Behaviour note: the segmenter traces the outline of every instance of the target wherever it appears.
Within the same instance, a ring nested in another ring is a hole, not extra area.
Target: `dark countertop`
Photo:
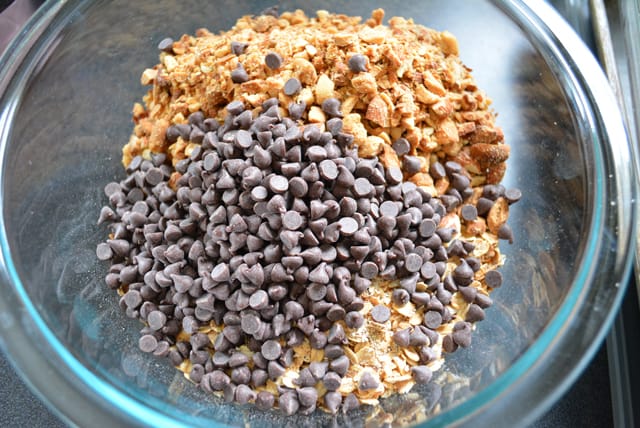
[[[555,428],[592,426],[607,427],[614,425],[608,364],[607,347],[603,344],[591,363],[567,393],[544,415],[531,426],[534,427],[551,427]],[[64,427],[63,423],[49,411],[16,374],[2,354],[0,354],[0,427]],[[0,53],[16,31],[20,28],[20,23],[26,19],[40,1],[16,0],[0,16]],[[636,296],[628,296],[627,301]]]

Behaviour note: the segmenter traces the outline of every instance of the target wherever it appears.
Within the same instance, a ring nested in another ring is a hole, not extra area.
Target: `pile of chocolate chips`
[[[393,303],[401,305],[409,301],[426,308],[423,325],[394,333],[397,345],[419,347],[423,365],[435,357],[431,349],[439,337],[435,329],[452,318],[447,306],[457,290],[472,304],[465,322],[456,323],[453,334],[445,338],[444,347],[449,352],[470,343],[471,323],[482,319],[491,300],[468,286],[482,263],[469,255],[474,245],[455,238],[456,230],[439,227],[440,219],[465,201],[473,193],[460,165],[453,162],[432,165],[431,174],[436,178],[447,175],[452,185],[447,194],[437,199],[411,182],[404,182],[401,169],[386,169],[375,159],[359,159],[352,136],[343,132],[338,99],[329,100],[323,107],[329,118],[325,133],[312,123],[304,126],[278,114],[278,99],[269,99],[255,119],[239,100],[226,106],[228,114],[223,124],[197,113],[190,115],[188,124],[171,126],[165,135],[171,144],[179,137],[199,145],[174,167],[180,175],[173,190],[168,184],[174,170],[160,153],[150,159],[134,158],[123,181],[104,187],[111,206],[102,208],[99,222],[109,222],[113,237],[97,247],[98,258],[113,261],[105,280],[111,288],[126,291],[119,302],[128,316],[145,322],[138,345],[143,351],[166,357],[176,366],[189,358],[192,368],[189,378],[208,391],[223,391],[226,400],[242,403],[253,402],[263,410],[276,404],[287,414],[313,412],[317,401],[316,383],[321,381],[328,392],[322,400],[330,412],[357,407],[358,399],[352,394],[344,398],[336,391],[350,364],[340,345],[347,343],[341,319],[349,329],[363,326],[361,293],[371,285],[373,278],[400,279],[400,286],[392,294]],[[253,390],[281,376],[292,363],[293,349],[307,338],[314,349],[323,349],[328,361],[302,369],[296,390],[281,387],[277,398],[270,392]],[[493,200],[506,192],[499,186],[487,186],[482,207],[463,207],[463,219],[472,219],[487,212]],[[213,343],[199,330],[212,322],[225,326]],[[390,317],[390,308],[376,305],[370,314],[375,322],[385,323]],[[416,382],[428,382],[432,376],[426,364],[413,369]],[[487,273],[489,286],[499,286],[502,280],[499,271]],[[454,257],[459,264],[452,274],[443,277],[447,261]],[[394,145],[406,163],[412,163],[401,140]],[[254,352],[252,360],[236,349],[245,343]],[[370,388],[375,379],[362,376],[360,388]],[[415,291],[418,280],[426,283],[429,291]],[[188,342],[177,340],[182,331],[191,336]]]

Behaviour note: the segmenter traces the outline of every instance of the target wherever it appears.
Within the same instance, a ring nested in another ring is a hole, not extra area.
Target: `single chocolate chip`
[[[274,52],[269,52],[265,57],[264,59],[265,63],[270,69],[275,70],[281,67],[283,60],[281,56],[278,53]]]
[[[229,376],[220,370],[216,370],[209,373],[202,377],[207,379],[207,383],[212,390],[216,391],[220,391],[227,385],[231,382]],[[205,381],[203,378],[203,382]]]
[[[411,253],[406,256],[405,263],[404,267],[407,271],[412,273],[420,271],[423,264],[422,257],[415,253]]]
[[[392,201],[384,201],[380,206],[379,211],[381,215],[386,216],[395,217],[399,214],[400,208],[397,203],[396,203]]]
[[[497,288],[501,286],[503,281],[503,277],[501,273],[499,271],[495,270],[491,270],[485,273],[485,282],[487,286],[493,288]]]
[[[289,187],[289,182],[286,177],[278,175],[274,175],[269,181],[269,189],[276,193],[283,193],[287,191]]]
[[[244,53],[245,49],[248,47],[248,43],[241,42],[235,41],[231,41],[230,47],[231,51],[234,55],[238,56]]]
[[[478,292],[475,298],[475,303],[482,308],[485,309],[491,306],[493,303],[492,299],[488,296],[484,294]]]
[[[249,76],[244,68],[241,63],[238,63],[235,69],[231,72],[230,76],[233,83],[243,83],[249,80]]]
[[[363,277],[367,279],[371,279],[377,276],[379,272],[379,268],[378,267],[375,263],[371,262],[366,262],[361,265],[360,273]]]
[[[319,169],[320,176],[326,180],[335,180],[338,176],[339,171],[336,163],[331,160],[326,159],[320,162],[318,166],[318,171]]]
[[[342,402],[342,394],[334,391],[330,391],[325,394],[323,398],[324,399],[324,403],[327,409],[331,414],[336,414]]]
[[[288,96],[292,96],[298,93],[301,89],[301,82],[296,78],[291,78],[286,81],[284,85],[283,92]]]
[[[468,309],[466,314],[465,321],[470,322],[475,322],[484,320],[485,316],[485,312],[484,311],[479,305],[475,304],[471,304]]]
[[[469,178],[462,174],[458,173],[453,173],[451,176],[451,184],[456,190],[461,191],[469,187],[470,183],[470,182]]]
[[[300,404],[304,407],[308,407],[316,404],[317,398],[318,400],[318,395],[317,391],[315,387],[309,386],[311,387],[304,387],[297,390],[298,398]]]
[[[410,331],[407,327],[407,329],[398,330],[393,334],[392,339],[398,346],[403,347],[408,347],[410,343]]]
[[[398,156],[403,156],[408,154],[411,148],[411,146],[408,140],[404,138],[400,138],[393,142],[392,147]]]
[[[232,382],[239,385],[244,385],[248,384],[251,380],[251,370],[246,366],[239,366],[241,367],[236,367],[231,370],[231,375],[230,377]]]
[[[342,117],[342,112],[340,111],[341,105],[340,101],[336,98],[331,97],[326,99],[322,102],[321,107],[323,111],[331,117]]]
[[[368,71],[366,66],[367,62],[367,58],[361,54],[354,54],[348,59],[347,63],[350,70],[355,73],[358,73]]]
[[[422,162],[419,157],[415,156],[405,155],[403,158],[403,169],[410,175],[415,174],[421,170],[422,166]]]
[[[168,37],[161,40],[158,45],[157,48],[161,51],[169,53],[173,53],[173,46],[174,40]]]
[[[388,307],[383,305],[377,305],[373,307],[371,311],[371,315],[373,320],[379,323],[383,323],[389,320],[391,313]]]
[[[454,269],[453,274],[453,278],[458,285],[466,286],[470,284],[474,278],[474,274],[473,270],[463,258],[458,266]]]
[[[470,204],[466,204],[461,207],[461,217],[466,221],[471,221],[476,220],[478,213],[477,208],[474,206]]]
[[[477,214],[481,216],[485,216],[490,210],[492,207],[494,203],[494,201],[490,199],[484,197],[480,197],[476,203]]]
[[[268,360],[272,361],[278,359],[281,354],[281,347],[278,341],[274,340],[268,340],[261,346],[261,352],[264,357]]]
[[[349,358],[345,354],[333,360],[329,364],[329,368],[334,372],[341,376],[344,376],[349,368],[350,362]]]
[[[96,250],[96,254],[98,259],[103,261],[111,259],[113,257],[113,253],[112,249],[110,245],[106,243],[100,243],[99,245],[98,243]]]
[[[257,315],[251,313],[241,317],[241,328],[244,333],[251,335],[256,334],[260,329],[262,323]]]
[[[345,316],[345,323],[349,328],[356,329],[362,327],[364,323],[364,319],[361,313],[356,311],[350,311],[352,312],[348,312]]]
[[[155,351],[158,345],[157,339],[152,335],[151,334],[147,334],[140,337],[139,342],[139,347],[143,352],[148,353]]]
[[[430,310],[432,311],[427,311],[424,316],[424,325],[429,328],[434,329],[438,328],[442,323],[442,317],[440,313],[436,311]]]
[[[409,302],[410,298],[410,297],[409,293],[405,290],[401,288],[396,288],[392,293],[392,300],[395,306],[403,306]]]
[[[328,343],[333,344],[337,344],[341,343],[345,340],[346,336],[343,328],[341,324],[335,322],[329,330],[327,337]]]
[[[513,243],[514,239],[513,233],[511,227],[507,224],[505,223],[500,226],[498,230],[498,234],[497,234],[499,239],[506,240],[511,244]]]
[[[258,290],[250,296],[249,302],[249,306],[254,309],[258,310],[263,309],[268,305],[269,301],[269,297],[266,291],[262,290]],[[258,264],[254,266],[259,266]]]
[[[423,346],[428,344],[429,340],[428,336],[424,333],[423,333],[421,329],[415,327],[413,331],[410,334],[410,343],[409,341],[410,346]]]
[[[267,391],[259,391],[255,399],[255,404],[258,409],[263,411],[271,409],[275,403],[275,399],[273,394]]]
[[[471,327],[469,323],[465,322],[459,322],[454,325],[453,333],[451,335],[454,342],[458,345],[462,347],[466,347],[470,346],[471,342]]]
[[[300,119],[306,110],[306,103],[302,100],[296,103],[291,103],[288,105],[288,109],[289,115],[291,119],[296,120]]]
[[[402,170],[400,168],[396,167],[391,167],[386,170],[386,178],[388,182],[388,183],[393,185],[401,183],[403,178]],[[389,189],[386,190],[389,191]]]
[[[504,191],[504,196],[508,203],[511,204],[518,202],[521,198],[522,194],[520,190],[516,188],[509,188]]]
[[[420,223],[419,230],[420,236],[427,238],[431,237],[436,231],[437,230],[437,226],[436,222],[432,219],[425,219]]]
[[[380,383],[375,374],[370,370],[363,370],[360,377],[358,381],[358,389],[361,391],[368,391],[377,389],[379,387]]]
[[[279,396],[279,402],[278,400],[279,408],[287,415],[291,415],[295,414],[298,410],[300,406],[296,393],[292,391],[288,391],[283,393]]]
[[[432,377],[432,370],[428,366],[422,365],[411,367],[411,371],[413,378],[417,384],[424,384],[429,383]]]
[[[241,384],[236,388],[235,393],[235,401],[239,404],[245,404],[249,402],[254,400],[257,396],[256,392],[247,385]]]

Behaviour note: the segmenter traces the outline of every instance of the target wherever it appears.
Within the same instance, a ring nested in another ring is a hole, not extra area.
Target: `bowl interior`
[[[141,353],[137,347],[139,323],[126,318],[118,305],[118,296],[103,284],[107,266],[95,260],[95,245],[105,237],[106,229],[96,225],[100,208],[107,202],[102,189],[107,182],[124,178],[120,152],[132,129],[131,107],[146,91],[139,83],[140,72],[158,61],[157,42],[167,36],[176,37],[203,27],[219,32],[232,26],[239,16],[257,13],[271,4],[252,1],[201,2],[160,0],[150,3],[118,1],[89,3],[78,7],[65,21],[25,85],[13,119],[2,180],[7,238],[20,284],[57,341],[71,352],[77,363],[94,373],[104,384],[131,397],[131,403],[144,403],[159,413],[199,426],[208,419],[238,425],[257,420],[262,424],[283,425],[283,421],[277,412],[258,414],[249,408],[227,404],[195,388],[165,360]],[[474,333],[472,346],[448,356],[435,385],[414,389],[420,396],[393,397],[382,402],[382,411],[394,414],[443,412],[474,396],[479,396],[531,346],[547,346],[535,341],[563,302],[582,259],[592,218],[592,201],[588,198],[594,177],[593,154],[585,142],[585,124],[556,75],[556,69],[509,18],[489,3],[475,2],[473,10],[463,1],[410,2],[384,1],[386,16],[412,17],[417,23],[454,33],[458,38],[463,62],[472,68],[478,84],[491,98],[512,153],[504,185],[522,189],[524,199],[512,208],[510,221],[516,237],[514,245],[500,244],[507,257],[504,285],[492,295],[495,303]],[[281,10],[303,9],[310,14],[319,9],[368,17],[372,7],[366,2],[316,1],[282,1]],[[367,407],[338,420],[344,425],[358,425],[376,412]],[[286,425],[310,424],[312,418],[286,418]],[[319,413],[312,422],[329,423],[333,418]]]

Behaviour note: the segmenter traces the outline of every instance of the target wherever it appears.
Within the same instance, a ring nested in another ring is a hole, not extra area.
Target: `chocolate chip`
[[[487,286],[493,288],[497,288],[501,286],[503,281],[503,277],[501,273],[499,271],[495,270],[491,270],[485,273],[485,282]]]
[[[366,63],[367,65],[367,59],[364,55],[360,54],[354,54],[349,58],[347,63],[350,70],[355,73],[358,73],[367,71]]]
[[[342,114],[340,110],[341,106],[340,101],[336,98],[331,97],[326,99],[322,102],[321,108],[324,112],[331,117],[342,117]]]
[[[317,330],[312,332],[309,338],[309,342],[312,348],[315,349],[321,349],[325,347],[327,343],[327,336],[323,333]]]
[[[324,396],[324,403],[328,411],[333,414],[337,413],[338,410],[342,401],[342,396],[339,392],[329,391]]]
[[[318,395],[317,391],[315,387],[304,387],[297,390],[298,398],[300,404],[304,407],[308,407],[316,404],[317,398],[318,400]]]
[[[475,303],[482,308],[485,309],[491,306],[493,303],[492,299],[488,296],[484,294],[478,292],[475,298]]]
[[[422,365],[411,367],[411,371],[413,378],[417,384],[424,384],[429,383],[432,377],[432,370],[428,366]]]
[[[404,347],[408,347],[410,343],[410,331],[407,327],[407,329],[398,330],[393,334],[392,339],[398,346]]]
[[[476,207],[470,204],[466,204],[461,207],[461,217],[466,221],[472,221],[476,219],[478,214],[477,209]]]
[[[333,360],[329,364],[329,368],[334,372],[341,376],[344,376],[349,368],[350,362],[349,358],[345,354]]]
[[[505,223],[500,226],[497,234],[499,239],[506,240],[511,244],[513,243],[514,238],[513,233],[511,227],[507,224]]]
[[[454,325],[452,336],[453,341],[458,345],[462,347],[466,347],[470,346],[471,342],[471,327],[469,323],[465,322],[459,322]]]
[[[442,323],[442,316],[439,312],[431,310],[432,311],[427,311],[424,315],[424,325],[428,327],[428,328],[435,329],[439,327]]]
[[[522,194],[520,190],[516,188],[509,188],[504,191],[504,196],[508,203],[511,204],[518,202],[521,198]]]
[[[268,360],[272,361],[278,359],[281,353],[281,347],[277,340],[268,340],[264,342],[261,348],[261,352],[264,357]]]
[[[221,391],[224,387],[230,383],[230,379],[222,370],[216,370],[203,376],[203,382],[207,381],[206,384],[208,384],[211,389],[215,391]]]
[[[289,187],[289,182],[285,176],[274,175],[269,181],[269,186],[270,190],[276,193],[283,193],[287,191]]]
[[[230,47],[231,51],[234,55],[238,56],[244,53],[245,49],[248,47],[248,43],[241,42],[235,41],[231,41]]]
[[[292,96],[298,93],[301,89],[301,85],[300,81],[296,78],[291,78],[286,81],[284,85],[283,92],[288,96]]]
[[[405,268],[407,271],[412,273],[420,271],[421,268],[423,264],[422,256],[421,258],[418,254],[413,253],[406,255],[405,264]]]
[[[379,268],[378,267],[375,263],[371,262],[364,262],[361,267],[360,272],[363,277],[367,279],[371,279],[377,276],[379,272]]]
[[[173,46],[174,40],[171,38],[167,37],[167,38],[162,39],[157,46],[158,50],[169,53],[173,53]]]
[[[241,317],[241,328],[243,332],[247,334],[252,335],[256,333],[260,330],[261,324],[260,318],[256,314],[250,313]]]
[[[264,59],[265,63],[270,69],[275,70],[281,67],[283,60],[281,56],[278,53],[274,52],[269,52],[265,57]]]
[[[259,391],[255,399],[255,404],[258,409],[263,410],[268,410],[272,408],[275,402],[275,398],[273,394],[267,391]]]
[[[383,305],[377,305],[373,307],[371,311],[371,315],[373,320],[379,323],[383,323],[389,320],[391,313],[388,307],[387,307]]]
[[[345,316],[345,321],[346,325],[350,328],[355,329],[362,327],[364,323],[364,320],[363,315],[356,311],[350,311],[352,312],[348,312]]]
[[[288,391],[283,393],[279,397],[279,402],[278,400],[279,408],[287,415],[291,415],[295,414],[298,410],[300,406],[297,398],[297,394],[292,391]]]
[[[235,393],[235,399],[238,404],[245,404],[249,402],[254,400],[257,396],[256,392],[248,386],[243,383],[236,388]]]
[[[358,381],[358,389],[361,391],[368,391],[377,389],[379,387],[380,383],[376,375],[372,371],[367,369],[362,371],[360,377]]]
[[[98,259],[103,261],[111,259],[113,257],[113,253],[112,249],[110,245],[106,243],[99,243],[96,250],[96,255]]]
[[[471,304],[468,308],[467,313],[465,317],[465,321],[470,322],[476,322],[484,320],[485,316],[484,310],[478,305],[476,304]]]
[[[289,115],[293,120],[297,120],[301,118],[304,113],[306,109],[306,103],[302,100],[296,103],[291,103],[288,105],[288,109]]]
[[[238,63],[235,69],[230,73],[231,79],[233,83],[243,83],[249,80],[249,76],[244,68],[241,63]]]
[[[415,156],[405,155],[402,160],[403,164],[403,169],[410,175],[415,174],[421,170],[422,166],[422,162],[419,157]]]
[[[392,147],[398,156],[403,156],[408,154],[411,148],[411,146],[408,140],[404,138],[400,138],[393,142]]]
[[[141,336],[139,340],[139,347],[143,352],[150,353],[156,350],[156,349],[158,345],[157,339],[152,335],[148,334],[147,335]]]
[[[453,274],[453,278],[458,285],[466,286],[470,284],[474,277],[474,272],[463,258],[458,266],[454,269]]]

